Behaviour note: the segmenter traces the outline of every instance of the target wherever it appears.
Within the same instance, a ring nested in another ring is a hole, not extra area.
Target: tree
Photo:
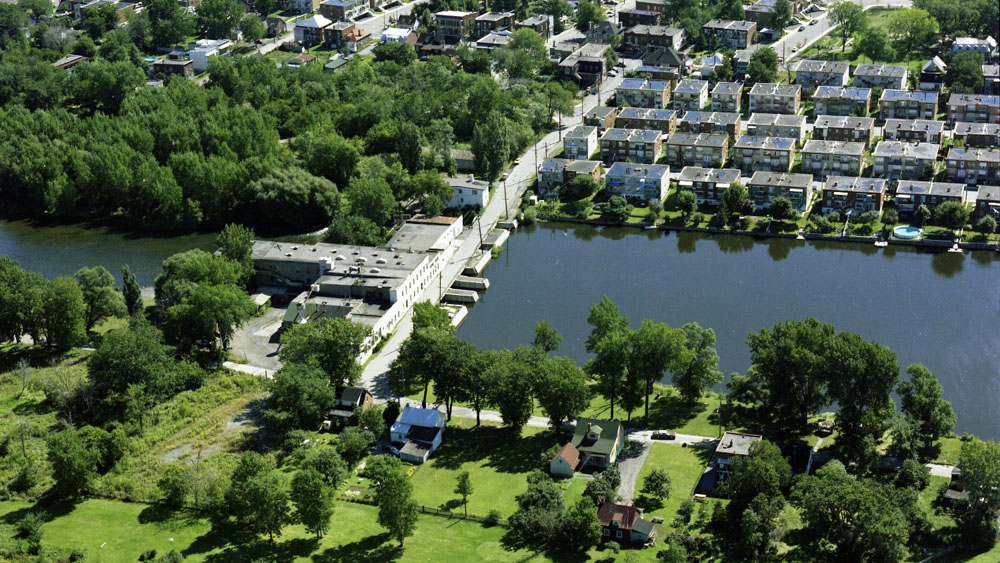
[[[582,0],[577,4],[576,15],[576,22],[575,26],[578,31],[585,33],[590,30],[592,25],[601,22],[605,20],[605,16],[600,7],[596,4],[586,0]]]
[[[599,342],[610,333],[623,331],[628,328],[629,321],[620,311],[617,306],[607,295],[603,295],[599,302],[591,306],[587,321],[593,328],[584,345],[585,351],[595,353]]]
[[[790,484],[792,475],[791,467],[783,457],[777,445],[772,442],[762,440],[753,445],[749,456],[742,457],[734,461],[729,477],[723,483],[723,493],[730,498],[730,503],[727,507],[731,523],[738,525],[746,510],[756,498],[761,497],[768,499],[783,499],[781,491]]]
[[[182,41],[193,29],[191,16],[181,8],[180,4],[172,0],[151,0],[146,4],[146,9],[152,29],[152,40],[155,46],[168,46]]]
[[[414,303],[412,322],[415,330],[422,328],[432,328],[453,333],[456,328],[452,323],[447,310],[429,301]]]
[[[177,508],[182,507],[188,495],[189,489],[189,475],[186,467],[176,464],[171,464],[166,467],[156,485],[164,495],[164,501],[170,506]]]
[[[745,20],[745,11],[741,0],[723,0],[718,16],[719,19],[738,21]],[[781,27],[776,27],[776,29],[781,29]]]
[[[914,422],[919,430],[919,451],[926,453],[932,448],[939,438],[951,431],[957,420],[950,402],[943,399],[943,388],[934,374],[922,364],[912,364],[905,370],[910,377],[909,381],[900,382],[896,389],[900,399],[902,412]]]
[[[761,430],[771,439],[783,441],[799,436],[806,430],[808,417],[826,403],[825,356],[835,333],[834,327],[811,318],[801,322],[786,321],[775,326],[773,330],[763,329],[759,332],[749,334],[747,342],[750,348],[751,366],[745,376],[734,375],[729,384],[733,400],[749,405],[746,414],[752,426]]]
[[[314,469],[300,469],[291,480],[290,496],[291,501],[295,507],[295,518],[305,527],[306,531],[314,533],[318,539],[325,533],[329,526],[329,522],[333,512],[333,506],[330,490],[324,482],[322,475]]]
[[[898,211],[894,208],[887,208],[883,210],[881,221],[885,226],[890,227],[898,223],[899,219]]]
[[[770,83],[777,82],[778,74],[778,54],[770,47],[763,47],[753,52],[749,61],[747,71],[749,84],[762,83]]]
[[[512,531],[524,541],[534,543],[549,541],[557,537],[561,528],[561,519],[564,503],[562,492],[552,479],[547,475],[538,470],[528,475],[528,486],[525,492],[516,497],[518,508],[508,521]]]
[[[322,446],[311,449],[299,466],[303,469],[311,469],[317,471],[322,477],[324,481],[331,489],[336,490],[347,476],[349,472],[347,465],[340,456],[335,447],[329,446]]]
[[[992,216],[984,215],[975,221],[974,226],[975,230],[982,234],[983,236],[987,236],[997,231],[997,221]]]
[[[547,63],[548,57],[545,41],[538,33],[529,28],[523,28],[514,31],[510,36],[510,40],[507,45],[492,52],[498,68],[507,74],[508,78],[512,80],[525,80],[536,76],[540,68]]]
[[[741,216],[748,213],[752,210],[753,205],[749,197],[749,193],[746,187],[740,184],[733,184],[724,192],[718,212],[723,218],[724,224],[732,228],[736,226]],[[755,51],[755,54],[767,49],[766,47]]]
[[[305,364],[287,363],[275,373],[269,405],[268,416],[280,427],[288,430],[297,429],[316,430],[325,418],[331,405],[336,402],[336,391],[330,384],[329,377],[314,361]]]
[[[359,471],[359,476],[370,480],[377,495],[381,492],[385,484],[389,483],[390,480],[404,471],[402,463],[397,457],[390,455],[373,455],[366,459],[364,469]]]
[[[781,30],[783,29],[791,22],[793,14],[793,8],[789,0],[776,0],[773,11],[772,10],[771,24],[774,29]]]
[[[475,125],[471,147],[477,172],[491,183],[499,178],[512,152],[510,123],[508,119],[502,116],[498,111],[493,110],[483,120]]]
[[[661,503],[669,497],[671,486],[671,481],[668,474],[663,469],[655,468],[644,478],[641,492],[644,494],[654,498]]]
[[[697,198],[693,191],[685,190],[681,190],[677,195],[677,204],[678,208],[682,213],[687,221],[693,213],[697,211]]]
[[[366,218],[337,212],[332,219],[327,236],[327,242],[360,246],[379,246],[385,242],[385,233],[383,228]]]
[[[614,410],[615,404],[621,401],[626,393],[629,379],[627,375],[627,367],[629,363],[630,341],[629,333],[624,331],[617,331],[608,334],[599,342],[595,351],[596,356],[591,365],[591,370],[596,375],[598,392],[609,401],[610,405],[609,419],[614,419]]]
[[[952,93],[963,93],[970,94],[982,92],[985,83],[982,69],[983,59],[980,53],[966,52],[961,52],[954,55],[946,70],[944,80]]]
[[[562,549],[584,553],[588,551],[600,541],[602,529],[592,502],[588,499],[583,498],[578,500],[576,504],[566,510],[562,518],[562,532],[563,540],[560,545]]]
[[[930,208],[925,204],[920,204],[914,212],[914,219],[918,225],[923,226],[931,218],[932,214]]]
[[[878,26],[870,26],[861,31],[856,38],[856,43],[855,50],[870,59],[873,63],[876,61],[889,61],[894,60],[895,56],[894,50],[891,44],[889,35],[885,28]]]
[[[123,282],[121,290],[123,299],[127,313],[130,318],[138,318],[142,316],[144,312],[144,306],[141,293],[141,289],[134,275],[127,265],[122,267],[122,276]]]
[[[263,37],[266,31],[265,25],[257,14],[243,14],[240,20],[239,28],[242,33],[243,41],[250,43],[254,43]]]
[[[341,206],[341,196],[334,183],[297,167],[273,169],[247,186],[242,207],[246,212],[243,219],[249,224],[262,228],[299,231],[308,228],[327,225]],[[378,206],[381,201],[374,201],[365,210]],[[361,206],[352,207],[352,212],[358,213]],[[390,211],[395,202],[388,205]]]
[[[509,355],[508,351],[487,351],[476,353],[471,360],[472,369],[464,370],[458,373],[460,379],[457,383],[458,392],[457,399],[469,404],[476,412],[477,427],[480,423],[480,414],[482,409],[486,407],[491,397],[495,396],[492,386],[498,379],[495,369],[493,373],[488,372],[491,367],[506,360]]]
[[[237,329],[250,319],[257,309],[244,291],[233,285],[214,285],[198,284],[184,303],[171,307],[167,312],[167,324],[170,340],[188,345],[201,341],[212,343],[211,348],[215,350],[215,344],[218,340],[220,352],[227,349]]]
[[[245,284],[253,272],[252,252],[255,235],[253,230],[238,224],[228,224],[222,229],[215,242],[222,257],[240,265],[243,270],[243,277],[241,281]]]
[[[603,471],[594,475],[594,477],[586,486],[584,494],[588,496],[596,502],[606,502],[613,503],[617,501],[618,497],[618,491],[621,486],[621,479],[620,472],[617,465],[612,465]]]
[[[897,42],[901,53],[908,54],[929,43],[932,37],[938,33],[939,27],[937,22],[927,11],[916,8],[909,8],[892,11],[887,24],[890,36]]]
[[[349,427],[342,432],[338,438],[335,445],[342,459],[347,463],[348,467],[353,467],[366,457],[375,441],[375,437],[372,432],[358,427]]]
[[[458,474],[456,485],[454,492],[462,497],[462,502],[466,516],[468,515],[467,508],[467,499],[473,492],[473,486],[470,479],[470,475],[468,471],[463,471]]]
[[[233,32],[239,23],[243,12],[237,0],[204,0],[196,6],[197,24],[203,35],[210,39],[227,39],[233,37]]]
[[[6,4],[0,5],[0,49],[7,51],[13,50],[20,46],[25,44],[25,38],[24,31],[28,25],[28,18],[25,12],[17,6]]]
[[[563,201],[571,201],[582,200],[590,197],[597,189],[597,183],[590,174],[578,174],[567,184],[560,190],[560,199]]]
[[[664,323],[658,323],[647,319],[643,320],[638,330],[630,334],[630,350],[627,369],[642,385],[644,393],[644,417],[648,422],[649,399],[655,383],[664,377],[667,371],[678,372],[690,363],[690,355],[687,350],[685,336],[681,330],[675,329]]]
[[[110,272],[102,266],[97,266],[93,268],[82,267],[74,274],[82,293],[85,306],[85,329],[88,333],[98,321],[108,317],[126,315],[126,309],[123,296],[113,288],[114,279]]]
[[[31,13],[34,17],[38,18],[42,16],[46,16],[52,13],[54,9],[53,4],[47,0],[18,0],[17,5],[20,9]]]
[[[403,473],[395,473],[385,482],[377,496],[379,524],[387,529],[391,535],[397,539],[402,547],[406,537],[412,536],[418,517],[418,504],[412,500],[412,484]]]
[[[554,351],[557,351],[562,340],[562,336],[544,320],[538,320],[533,329],[534,335],[533,346],[541,350],[547,354]]]
[[[52,491],[58,496],[64,498],[74,498],[84,494],[97,474],[97,457],[95,453],[87,448],[85,443],[76,430],[68,429],[52,434],[47,441],[49,462],[52,466],[52,472],[55,483]]]
[[[46,285],[42,297],[42,306],[47,344],[62,349],[68,349],[85,338],[86,305],[82,291],[76,281],[67,277],[59,277]]]
[[[963,488],[969,492],[969,502],[962,507],[956,516],[956,520],[963,542],[975,549],[988,549],[996,543],[998,535],[997,518],[1000,512],[1000,446],[998,442],[973,439],[963,443],[958,464],[962,471],[961,480]]]
[[[324,318],[307,324],[294,326],[282,334],[279,356],[283,363],[306,363],[313,357],[327,374],[331,384],[337,387],[352,385],[356,383],[361,373],[361,369],[356,360],[371,333],[371,328],[345,319],[336,319]]]
[[[358,416],[358,426],[371,432],[376,438],[382,435],[386,429],[386,423],[384,417],[384,407],[378,406],[372,406],[363,410]]]
[[[934,209],[934,221],[938,224],[952,230],[964,229],[969,217],[969,210],[964,202],[956,201],[948,201],[937,205]]]
[[[569,17],[573,15],[573,7],[565,0],[545,0],[542,9],[543,13],[553,16],[554,25],[553,34],[560,34],[564,29],[562,17]]]
[[[772,200],[768,210],[769,216],[776,221],[792,220],[798,218],[798,213],[793,206],[789,199],[782,197],[777,197]]]
[[[347,186],[354,175],[360,158],[360,154],[354,144],[335,132],[320,132],[308,131],[294,139],[292,143],[305,169],[311,174],[325,178],[341,187]]]
[[[251,451],[243,452],[239,463],[233,473],[229,487],[224,496],[224,505],[219,507],[227,519],[234,518],[238,528],[242,533],[254,536],[267,533],[272,541],[275,534],[280,535],[282,527],[290,521],[288,502],[288,494],[283,480],[274,470],[273,460]]]
[[[98,50],[98,56],[108,61],[114,62],[121,61],[127,61],[134,65],[139,66],[143,64],[142,54],[136,46],[128,32],[121,29],[112,29],[101,36],[101,44]],[[117,22],[117,14],[111,16],[113,22]]]
[[[543,92],[545,96],[547,113],[547,118],[544,125],[548,126],[551,122],[556,111],[564,115],[572,113],[575,102],[575,86],[570,83],[565,83],[555,80],[551,80],[544,83]]]
[[[376,45],[373,51],[376,61],[388,61],[403,66],[409,65],[417,60],[416,52],[407,42],[400,43],[390,42]]]
[[[185,302],[199,284],[216,285],[237,285],[242,275],[242,267],[237,263],[218,257],[199,249],[191,250],[175,254],[167,258],[162,265],[162,273],[153,281],[157,305],[164,311],[175,305]]]
[[[102,5],[88,6],[82,10],[84,29],[91,38],[96,40],[99,39],[109,31],[114,29],[117,22],[117,14],[114,6]]]
[[[544,412],[549,418],[554,431],[558,438],[563,420],[573,420],[589,406],[590,393],[586,374],[571,359],[563,357],[546,359],[542,364],[536,385],[535,396]]]
[[[861,6],[847,0],[841,0],[829,7],[829,16],[833,24],[839,27],[842,41],[842,52],[846,50],[846,42],[851,36],[865,28],[867,24],[867,17]]]
[[[714,330],[709,328],[702,328],[696,323],[687,323],[681,329],[686,340],[686,353],[681,356],[681,369],[674,370],[672,381],[682,397],[690,404],[695,403],[700,397],[702,392],[722,382],[723,375],[718,366],[719,358],[715,348],[716,338]]]
[[[391,215],[397,204],[396,200],[389,185],[383,178],[352,178],[345,193],[352,213],[366,218],[379,226],[387,225],[391,219]]]
[[[611,196],[606,205],[605,212],[611,220],[621,223],[626,222],[631,214],[634,208],[624,197],[618,196]]]
[[[112,62],[100,60],[86,62],[76,67],[70,81],[70,88],[73,94],[73,99],[83,108],[92,112],[100,111],[109,114],[117,114],[127,95],[143,84],[145,80],[145,73],[141,68],[125,60]]]
[[[500,412],[503,424],[517,434],[531,417],[534,403],[533,391],[535,374],[533,369],[515,354],[504,354],[493,358],[496,360],[487,367],[481,376],[486,380],[485,384],[490,394],[488,402]]]

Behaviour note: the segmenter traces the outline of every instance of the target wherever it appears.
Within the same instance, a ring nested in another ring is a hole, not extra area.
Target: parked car
[[[669,431],[654,431],[652,434],[652,439],[657,440],[672,440],[676,439],[676,433]]]
[[[804,31],[805,27],[804,25],[800,25],[798,28],[798,31]]]

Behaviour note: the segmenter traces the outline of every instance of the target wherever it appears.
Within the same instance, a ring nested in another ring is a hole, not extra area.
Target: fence
[[[476,514],[466,514],[463,512],[454,512],[443,509],[420,505],[420,513],[425,514],[443,517],[449,519],[469,520],[481,523],[487,522],[490,518]],[[339,495],[339,499],[343,501],[374,506],[377,504],[373,496],[369,493],[362,496],[354,496],[343,494]],[[503,519],[496,525],[504,525]]]

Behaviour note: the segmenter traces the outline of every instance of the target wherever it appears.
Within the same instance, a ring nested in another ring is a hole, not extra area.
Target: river
[[[61,276],[72,276],[80,267],[103,265],[121,282],[121,266],[128,265],[142,286],[150,286],[160,272],[162,261],[172,254],[195,248],[212,249],[215,235],[206,234],[154,237],[125,234],[102,228],[90,228],[74,225],[39,226],[26,221],[0,221],[0,255],[5,255],[17,260],[22,268],[38,272],[49,278]]]
[[[896,246],[876,250],[875,246],[722,235],[714,236],[546,223],[522,229],[510,238],[498,260],[493,261],[484,273],[491,281],[490,289],[473,308],[458,334],[481,348],[511,347],[531,342],[533,323],[543,318],[564,336],[560,352],[581,363],[589,357],[582,346],[590,327],[586,322],[589,306],[606,294],[615,301],[635,326],[645,317],[677,326],[693,321],[716,330],[720,366],[725,373],[742,372],[750,365],[746,334],[785,320],[812,317],[887,345],[896,353],[901,367],[922,362],[937,374],[958,416],[957,432],[971,432],[987,439],[1000,439],[1000,259],[992,253],[932,253]]]

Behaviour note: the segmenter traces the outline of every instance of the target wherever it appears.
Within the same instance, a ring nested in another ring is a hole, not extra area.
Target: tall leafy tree
[[[444,331],[450,332],[454,332],[455,328],[445,308],[434,304],[429,301],[418,302],[414,304],[413,313],[413,325],[415,329],[426,328],[433,328]]]
[[[719,358],[715,348],[716,339],[714,330],[700,327],[697,323],[689,323],[681,327],[686,340],[687,362],[681,362],[681,368],[673,373],[672,381],[682,397],[690,403],[697,401],[702,392],[723,381],[723,375],[718,366]]]
[[[629,334],[624,331],[614,331],[603,337],[596,347],[596,356],[591,365],[592,372],[596,375],[600,394],[610,402],[609,418],[614,420],[614,410],[616,403],[620,403],[628,391],[629,380],[628,371],[630,349]]]
[[[870,26],[861,31],[856,37],[856,51],[869,58],[871,62],[880,61],[888,61],[894,59],[895,53],[890,41],[889,35],[885,28],[880,26]]]
[[[780,30],[785,28],[791,21],[793,16],[793,6],[789,0],[777,0],[774,5],[774,8],[772,14],[772,26],[776,29]]]
[[[236,330],[251,318],[256,309],[249,297],[243,290],[231,285],[209,285],[201,284],[196,286],[186,302],[172,307],[167,311],[168,332],[173,341],[191,343],[202,341],[215,343],[218,339],[220,346],[219,350],[226,350]]]
[[[561,548],[579,553],[585,553],[598,544],[601,538],[601,526],[592,502],[588,499],[582,497],[573,505],[567,508],[562,517],[562,541]]]
[[[123,299],[127,313],[130,318],[137,318],[142,316],[144,312],[144,306],[141,293],[141,289],[135,276],[127,265],[122,267],[122,276],[123,282],[121,290]]]
[[[513,151],[511,144],[511,132],[509,120],[501,115],[498,111],[493,110],[481,122],[474,127],[471,150],[472,150],[477,171],[491,183],[499,178]]]
[[[28,18],[26,13],[18,7],[12,4],[5,3],[0,6],[0,50],[9,51],[25,44],[25,39],[24,30],[26,30],[28,25]]]
[[[901,401],[901,409],[905,416],[909,418],[916,427],[919,434],[919,451],[928,453],[939,438],[951,431],[957,420],[950,402],[943,399],[943,388],[934,374],[922,364],[911,364],[906,370],[910,380],[900,382],[896,389]]]
[[[841,0],[829,7],[829,16],[834,25],[838,26],[842,41],[842,52],[846,50],[846,40],[856,33],[865,28],[867,24],[866,15],[861,6],[847,0]]]
[[[171,0],[151,0],[145,4],[152,30],[152,43],[157,46],[169,46],[181,41],[193,30],[193,19],[178,3]]]
[[[243,270],[243,277],[241,281],[245,283],[253,273],[252,251],[255,235],[253,230],[238,224],[227,224],[216,238],[216,244],[222,257],[240,265]]]
[[[377,496],[379,524],[387,529],[392,536],[399,541],[401,548],[404,544],[405,538],[413,534],[418,517],[418,504],[412,500],[412,484],[404,474],[398,472],[393,474],[384,482]]]
[[[65,498],[72,498],[80,496],[86,492],[90,484],[97,475],[97,456],[87,446],[76,430],[68,429],[52,434],[48,440],[48,456],[52,467],[55,484],[53,490],[56,495]]]
[[[552,16],[554,23],[553,32],[557,34],[564,30],[564,25],[562,21],[562,17],[569,17],[573,15],[573,7],[565,0],[545,0],[542,9],[543,13],[547,14]]]
[[[242,9],[236,0],[203,0],[196,6],[197,24],[202,34],[211,39],[223,39],[232,38],[234,30],[237,26],[243,13]]]
[[[518,433],[531,417],[534,404],[534,391],[537,374],[535,369],[516,354],[507,353],[494,357],[494,361],[483,374],[490,393],[489,403],[497,408],[505,426]]]
[[[462,471],[458,475],[454,492],[462,497],[462,502],[465,514],[468,515],[467,504],[468,497],[472,494],[474,489],[471,480],[469,471]]]
[[[960,509],[956,517],[962,539],[969,545],[978,549],[988,549],[996,543],[999,534],[997,519],[1000,514],[1000,443],[974,439],[963,443],[958,463],[962,471],[961,482],[965,490],[969,492],[969,502]]]
[[[274,470],[273,460],[255,452],[249,451],[244,453],[232,476],[229,488],[225,493],[224,504],[219,507],[227,519],[232,518],[241,532],[251,536],[266,534],[272,539],[275,534],[280,535],[281,530],[290,520],[288,503],[289,499],[285,484]]]
[[[118,317],[123,316],[127,313],[123,297],[113,286],[114,279],[111,273],[101,265],[92,268],[86,267],[80,268],[75,275],[84,299],[85,307],[85,330],[89,332],[99,320],[109,317]]]
[[[749,84],[762,83],[772,83],[777,81],[778,77],[778,65],[779,61],[777,53],[770,47],[765,46],[754,51],[749,61],[747,71]]]
[[[315,322],[294,326],[282,335],[279,356],[282,362],[304,363],[314,358],[329,376],[331,384],[339,387],[354,384],[360,376],[361,369],[356,360],[372,330],[365,325],[354,323],[346,319],[324,319]]]
[[[291,501],[295,507],[295,517],[308,531],[315,534],[318,539],[328,530],[333,511],[332,499],[330,490],[324,482],[322,475],[314,469],[300,469],[291,480],[290,496]]]
[[[753,207],[747,188],[739,183],[736,183],[727,188],[723,194],[722,201],[719,207],[719,214],[721,215],[725,225],[734,228],[739,222],[740,217],[750,212]],[[755,54],[765,49],[765,48],[755,50]]]
[[[605,294],[598,303],[591,306],[587,321],[592,326],[592,330],[585,342],[584,347],[587,352],[595,353],[599,342],[610,333],[623,331],[627,329],[629,324],[628,319],[619,311],[617,305]]]
[[[539,320],[535,325],[533,329],[534,335],[533,346],[545,352],[546,354],[558,350],[562,337],[554,328],[549,325],[547,321]]]
[[[582,0],[577,4],[576,13],[576,22],[575,27],[580,31],[584,33],[590,30],[592,25],[605,21],[605,16],[600,7],[596,4],[586,0]]]
[[[391,219],[391,215],[396,206],[396,200],[391,188],[385,180],[380,178],[355,178],[350,181],[345,193],[351,212],[366,218],[378,225],[383,226],[388,224]]]
[[[529,542],[542,542],[554,539],[560,532],[564,502],[562,491],[549,476],[541,472],[537,471],[528,475],[528,485],[526,491],[516,497],[518,508],[508,520],[512,531],[523,540]]]
[[[86,315],[86,305],[82,291],[76,281],[67,277],[59,277],[46,285],[42,297],[42,307],[47,344],[62,349],[68,349],[85,338]]]
[[[589,405],[590,394],[585,373],[568,357],[547,358],[542,364],[536,385],[535,395],[542,409],[550,419],[550,423],[558,438],[560,434],[562,421],[576,419]]]
[[[100,111],[109,114],[117,114],[128,95],[144,83],[145,75],[143,70],[129,61],[118,61],[114,62],[98,60],[76,66],[70,83],[74,101],[82,107],[92,112]]]
[[[649,400],[654,384],[665,376],[668,371],[678,372],[686,365],[690,363],[685,335],[681,330],[675,329],[664,323],[659,323],[649,320],[643,320],[639,328],[630,334],[631,351],[628,357],[628,369],[642,384],[644,403],[644,416],[648,421],[649,407]]]
[[[938,22],[926,11],[918,8],[907,8],[893,11],[887,24],[889,32],[896,42],[901,53],[908,54],[929,43],[933,36],[937,34],[939,30]]]
[[[945,81],[952,93],[974,93],[981,92],[984,86],[984,79],[982,69],[983,59],[979,53],[964,52],[955,54],[948,66],[945,75]]]
[[[315,430],[322,423],[330,408],[336,402],[336,390],[330,386],[329,376],[314,362],[305,364],[287,363],[275,374],[269,404],[268,414],[280,427],[288,429]]]

